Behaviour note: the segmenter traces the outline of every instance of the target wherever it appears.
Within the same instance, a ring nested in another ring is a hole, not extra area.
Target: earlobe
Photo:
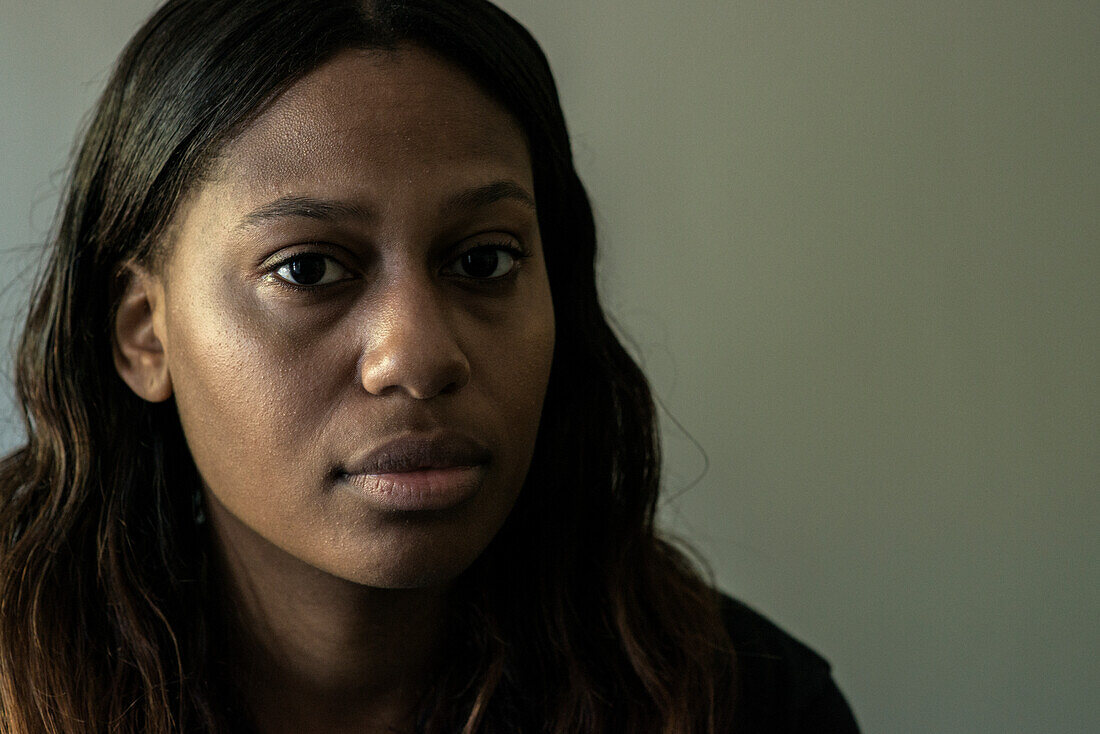
[[[163,324],[164,290],[160,280],[141,267],[131,264],[121,273],[122,292],[114,322],[114,341],[113,350],[115,367],[120,376],[138,396],[149,402],[163,402],[172,396],[172,384],[168,366]]]

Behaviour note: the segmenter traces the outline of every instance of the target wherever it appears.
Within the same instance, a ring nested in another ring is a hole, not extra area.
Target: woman
[[[645,380],[608,327],[594,284],[595,236],[590,207],[573,167],[567,134],[548,64],[532,38],[514,20],[483,0],[346,1],[171,0],[140,30],[120,59],[79,152],[44,278],[36,293],[20,349],[17,378],[29,442],[3,462],[0,526],[0,719],[6,732],[326,731],[523,732],[683,732],[855,730],[825,663],[756,615],[707,587],[680,553],[654,533],[658,464],[652,405]]]

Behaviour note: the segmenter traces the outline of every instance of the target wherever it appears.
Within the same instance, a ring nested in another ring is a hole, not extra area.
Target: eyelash
[[[493,278],[474,278],[467,276],[456,276],[476,287],[490,287],[503,285],[513,279],[531,254],[529,250],[514,242],[502,241],[486,241],[473,246],[462,251],[448,261],[447,266],[451,266],[463,257],[475,252],[487,250],[498,250],[507,253],[513,260],[513,266],[506,274]]]
[[[266,270],[266,276],[279,286],[296,292],[316,292],[328,286],[337,285],[350,278],[342,278],[334,282],[317,285],[305,285],[292,282],[278,275],[278,271],[299,259],[312,256],[323,258],[326,262],[335,263],[345,271],[351,272],[351,269],[344,265],[339,259],[330,254],[316,250],[299,250],[269,265]]]
[[[514,279],[524,262],[531,257],[530,251],[518,243],[506,241],[485,241],[463,250],[449,260],[445,267],[452,266],[461,258],[471,253],[484,250],[499,250],[507,253],[514,260],[513,267],[504,275],[493,278],[475,278],[468,276],[456,275],[471,286],[486,288],[498,287]],[[333,282],[317,285],[304,285],[294,283],[275,274],[281,269],[298,259],[308,256],[318,256],[335,263],[345,270],[352,271],[332,255],[314,250],[302,250],[294,253],[273,263],[267,268],[267,272],[281,287],[300,292],[316,292],[324,287],[337,285],[350,279],[345,277]]]

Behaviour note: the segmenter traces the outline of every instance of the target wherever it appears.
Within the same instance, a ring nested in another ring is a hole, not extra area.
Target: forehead
[[[509,177],[530,188],[533,182],[525,136],[509,113],[460,69],[427,50],[404,45],[394,50],[347,50],[296,82],[222,150],[210,179],[242,199],[262,199],[294,192],[354,197],[360,194],[376,200],[392,194],[435,186],[460,185],[484,178]]]

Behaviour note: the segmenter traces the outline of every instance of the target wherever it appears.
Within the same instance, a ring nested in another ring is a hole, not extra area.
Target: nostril
[[[442,394],[451,394],[457,392],[468,384],[470,375],[469,366],[467,362],[463,359],[463,364],[456,366],[456,373],[454,377],[440,392]]]
[[[445,364],[441,363],[436,365],[433,370],[425,370],[424,374],[418,379],[410,379],[402,386],[410,395],[418,399],[426,399],[441,395],[448,395],[460,391],[469,381],[469,365],[464,356],[455,354],[455,358]]]

